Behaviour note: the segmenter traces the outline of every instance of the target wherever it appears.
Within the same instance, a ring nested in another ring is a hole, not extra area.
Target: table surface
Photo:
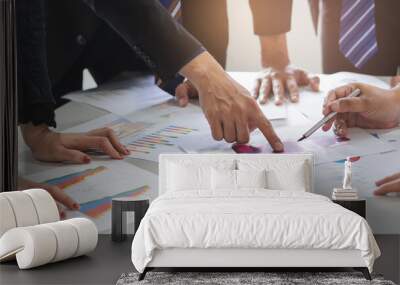
[[[367,220],[375,234],[400,234],[400,223],[398,220],[400,216],[400,196],[395,197],[383,196],[377,196],[373,197],[366,197],[366,210]],[[59,130],[64,130],[97,118],[104,115],[108,114],[108,112],[89,105],[75,102],[69,102],[56,110],[56,116]],[[138,167],[158,175],[158,163],[155,162],[132,158],[127,158],[125,161],[133,164]],[[272,121],[273,126],[290,125],[296,118],[289,110],[287,122],[280,122],[283,120]],[[329,189],[315,189],[316,193],[330,196],[331,192]],[[27,159],[23,156],[29,156],[31,155],[29,151],[20,152],[19,160]],[[35,173],[35,169],[30,169],[30,173]],[[339,185],[342,181],[335,181],[335,183]],[[382,77],[381,79],[388,81],[388,78]],[[337,177],[333,177],[332,179],[337,179]],[[25,146],[19,145],[20,148]],[[19,141],[23,141],[21,137]]]

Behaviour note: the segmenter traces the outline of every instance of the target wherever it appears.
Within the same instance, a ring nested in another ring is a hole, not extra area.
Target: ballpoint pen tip
[[[303,136],[301,138],[296,141],[299,142],[305,139],[307,137]]]

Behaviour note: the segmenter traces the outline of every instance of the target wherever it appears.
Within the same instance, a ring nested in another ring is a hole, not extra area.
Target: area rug
[[[142,285],[153,284],[162,285],[166,284],[171,285],[200,284],[227,285],[245,285],[249,284],[284,285],[312,284],[337,285],[356,285],[360,284],[377,285],[396,285],[392,281],[384,280],[382,276],[378,275],[372,275],[373,281],[366,280],[360,272],[317,272],[319,273],[308,272],[220,272],[148,272],[144,280],[138,282],[138,273],[132,273],[122,274],[116,285]]]

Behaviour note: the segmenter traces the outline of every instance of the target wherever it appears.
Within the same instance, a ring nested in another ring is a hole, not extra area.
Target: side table
[[[366,218],[366,200],[364,199],[358,199],[356,200],[331,200],[335,203],[338,204],[347,209],[356,213],[361,216],[361,217]]]
[[[125,231],[127,222],[125,218],[126,216],[126,212],[134,212],[134,231],[136,231],[149,206],[149,200],[137,200],[133,198],[113,198],[112,201],[112,241],[120,242],[126,239],[126,235]]]

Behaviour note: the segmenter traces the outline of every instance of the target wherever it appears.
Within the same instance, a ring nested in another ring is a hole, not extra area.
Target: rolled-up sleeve
[[[86,0],[85,2],[93,9],[96,14],[110,24],[125,40],[157,75],[164,80],[168,80],[174,77],[183,66],[205,50],[199,42],[177,22],[170,15],[159,2],[159,0],[136,0],[132,1],[124,0]]]
[[[276,35],[288,32],[291,28],[291,20],[292,4],[292,0],[249,0],[251,9],[253,16],[253,23],[254,33],[259,36]]]

